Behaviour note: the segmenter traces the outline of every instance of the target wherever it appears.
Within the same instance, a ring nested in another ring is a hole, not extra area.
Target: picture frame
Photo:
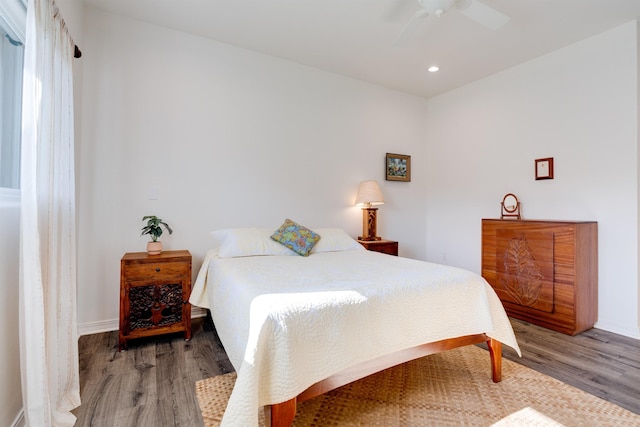
[[[551,157],[547,158],[535,159],[535,179],[539,180],[554,179],[554,159]]]
[[[411,182],[411,155],[406,155],[391,153],[386,153],[385,164],[385,175],[387,181],[394,181]]]

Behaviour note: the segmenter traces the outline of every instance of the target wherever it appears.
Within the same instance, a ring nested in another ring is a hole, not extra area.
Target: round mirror
[[[518,201],[517,197],[513,194],[509,193],[504,196],[502,203],[503,208],[505,212],[509,213],[513,213],[517,211],[518,207]]]

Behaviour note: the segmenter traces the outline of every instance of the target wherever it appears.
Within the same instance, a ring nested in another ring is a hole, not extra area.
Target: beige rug
[[[300,404],[293,426],[403,426],[561,426],[640,426],[640,416],[545,375],[508,360],[503,360],[503,382],[493,383],[490,377],[490,363],[487,351],[475,346],[467,346],[413,361],[381,372]],[[235,372],[202,380],[196,383],[196,393],[206,427],[218,426],[235,380]]]

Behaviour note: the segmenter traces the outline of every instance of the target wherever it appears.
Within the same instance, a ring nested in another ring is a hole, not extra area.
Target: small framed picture
[[[386,181],[398,181],[411,182],[411,156],[391,153],[386,153],[386,160],[385,164],[386,170]]]
[[[549,158],[535,159],[535,180],[554,179],[554,165],[553,158],[551,157]]]

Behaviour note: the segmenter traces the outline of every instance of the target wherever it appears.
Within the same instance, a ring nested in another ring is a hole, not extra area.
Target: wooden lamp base
[[[359,240],[368,241],[377,241],[382,239],[376,236],[377,220],[377,212],[378,208],[370,207],[362,208],[363,214],[363,235],[358,237]]]

